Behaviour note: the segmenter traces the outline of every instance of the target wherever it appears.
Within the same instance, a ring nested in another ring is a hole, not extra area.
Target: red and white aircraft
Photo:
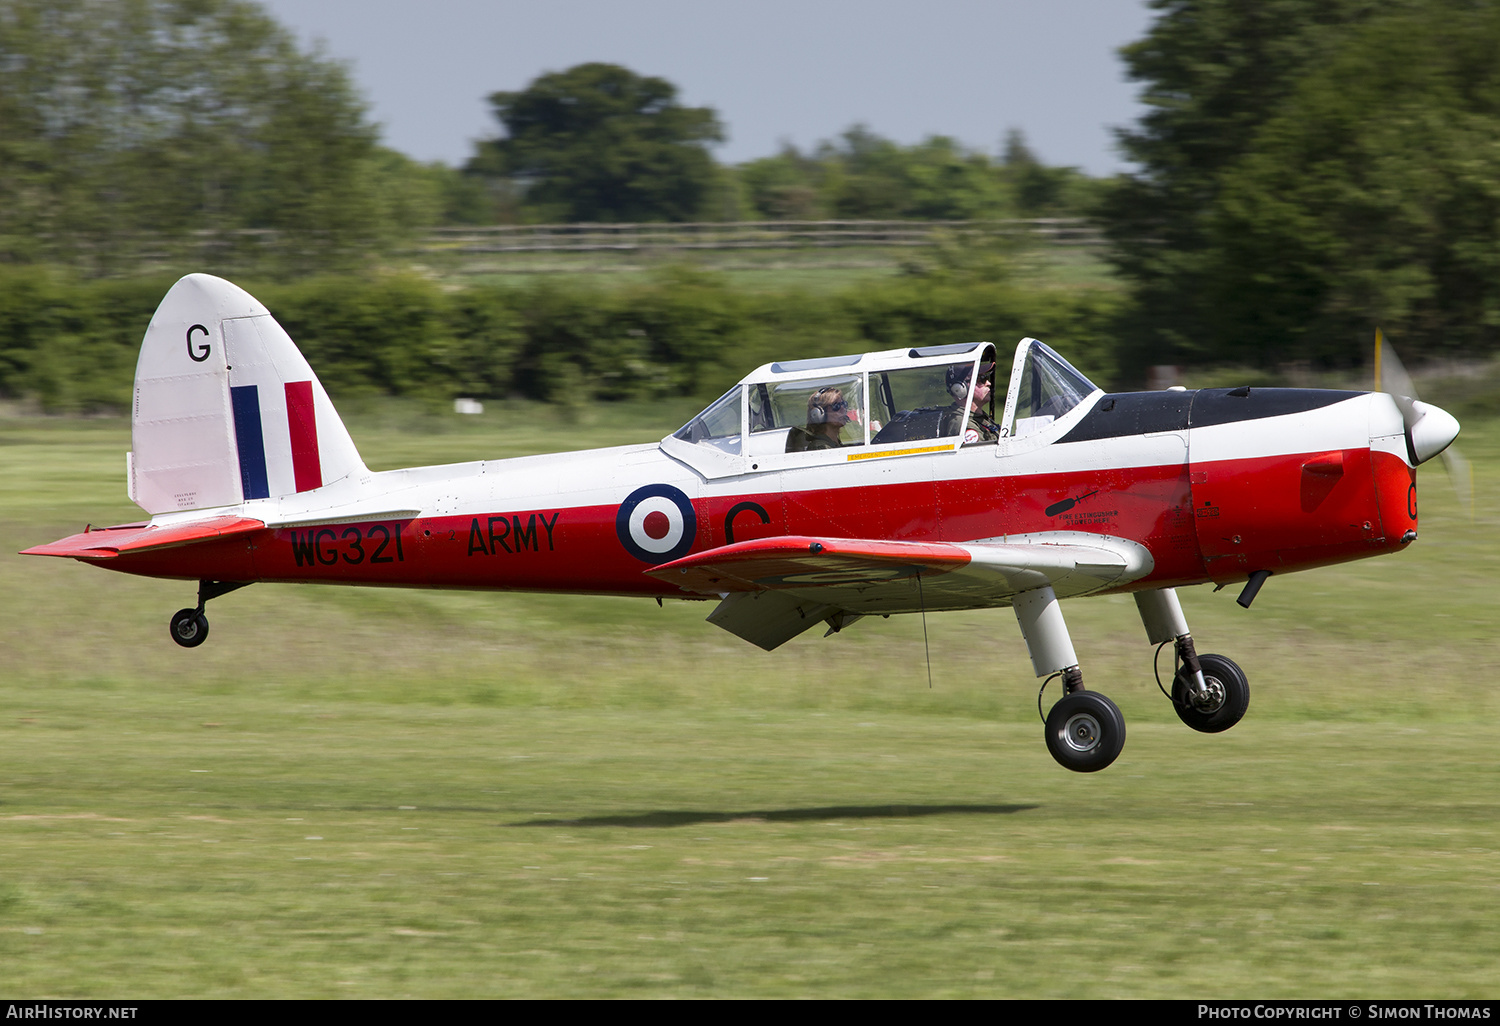
[[[1270,388],[1179,390],[1106,394],[1039,340],[1022,339],[994,397],[988,394],[996,351],[986,342],[773,363],[751,373],[677,432],[656,444],[381,472],[368,471],[317,376],[266,307],[227,281],[196,273],[174,285],[148,326],[136,371],[128,491],[150,521],[89,531],[26,550],[147,576],[199,581],[198,603],[171,618],[171,638],[191,648],[207,637],[206,601],[252,582],[301,582],[441,588],[534,590],[719,600],[707,620],[769,651],[820,623],[837,632],[865,615],[1012,606],[1039,678],[1061,676],[1064,695],[1045,716],[1047,746],[1062,766],[1088,772],[1110,765],[1124,745],[1124,719],[1112,701],[1085,687],[1058,600],[1083,595],[1133,593],[1150,643],[1174,643],[1178,660],[1171,697],[1179,717],[1198,731],[1225,731],[1248,707],[1247,677],[1229,658],[1197,654],[1174,587],[1247,582],[1238,601],[1247,607],[1268,576],[1401,550],[1417,537],[1415,467],[1447,447],[1459,424],[1441,409],[1384,393]]]

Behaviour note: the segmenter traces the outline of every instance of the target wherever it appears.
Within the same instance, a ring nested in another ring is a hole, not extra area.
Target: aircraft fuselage
[[[1150,551],[1150,574],[1109,591],[1240,581],[1259,569],[1282,573],[1398,550],[1411,541],[1417,526],[1414,470],[1404,458],[1400,415],[1384,394],[1258,389],[1240,398],[1223,391],[1106,394],[1065,420],[1047,445],[1012,438],[985,446],[830,449],[790,467],[785,459],[745,457],[744,472],[709,478],[656,444],[371,473],[355,503],[307,493],[242,504],[240,515],[290,523],[187,548],[150,550],[97,562],[119,571],[171,578],[575,592],[677,597],[686,593],[642,572],[659,564],[731,543],[793,534],[915,542],[1003,542],[1011,536],[1069,532],[1133,539]]]

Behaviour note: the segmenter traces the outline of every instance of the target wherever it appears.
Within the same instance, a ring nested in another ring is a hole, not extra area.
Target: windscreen
[[[694,443],[710,446],[735,455],[740,454],[741,440],[741,386],[736,385],[691,420],[674,434],[675,438]]]
[[[1017,395],[1013,434],[1019,437],[1041,430],[1065,414],[1098,388],[1090,380],[1044,343],[1032,340],[1028,348]]]

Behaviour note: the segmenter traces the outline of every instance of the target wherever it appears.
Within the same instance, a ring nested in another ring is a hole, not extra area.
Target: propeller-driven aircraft
[[[1174,588],[1191,584],[1244,584],[1238,601],[1247,608],[1269,576],[1402,550],[1417,538],[1416,467],[1448,447],[1460,425],[1438,407],[1380,392],[1246,387],[1106,394],[1042,341],[1021,339],[1006,365],[990,342],[932,346],[771,363],[757,369],[660,443],[373,473],[367,469],[316,374],[267,308],[226,280],[194,273],[172,287],[147,328],[135,377],[128,493],[150,520],[85,532],[26,550],[141,575],[198,582],[197,603],[170,618],[171,639],[190,648],[207,638],[206,602],[255,581],[440,588],[530,590],[718,600],[708,621],[768,651],[821,624],[830,635],[869,615],[1011,606],[1039,678],[1061,678],[1062,696],[1044,716],[1046,745],[1060,765],[1087,773],[1110,765],[1125,743],[1125,721],[1113,701],[1086,687],[1059,603],[1064,597],[1132,593],[1150,643],[1175,648],[1171,703],[1185,724],[1204,733],[1228,730],[1246,713],[1250,694],[1245,672],[1227,657],[1198,653]]]

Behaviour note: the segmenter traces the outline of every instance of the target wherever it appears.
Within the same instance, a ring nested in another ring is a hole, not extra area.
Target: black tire
[[[1045,734],[1048,750],[1061,766],[1077,772],[1096,772],[1112,764],[1121,752],[1125,739],[1125,722],[1120,710],[1111,700],[1099,693],[1088,691],[1078,691],[1059,700],[1047,714]]]
[[[169,631],[174,642],[183,647],[190,648],[200,646],[206,639],[209,632],[209,624],[205,615],[192,608],[185,608],[174,614],[169,623]]]
[[[1198,657],[1207,684],[1213,694],[1207,703],[1194,703],[1189,685],[1186,667],[1179,668],[1173,684],[1172,697],[1174,708],[1182,721],[1195,730],[1206,733],[1217,733],[1227,730],[1239,722],[1248,709],[1249,695],[1248,679],[1242,669],[1233,661],[1220,655],[1209,654]]]

